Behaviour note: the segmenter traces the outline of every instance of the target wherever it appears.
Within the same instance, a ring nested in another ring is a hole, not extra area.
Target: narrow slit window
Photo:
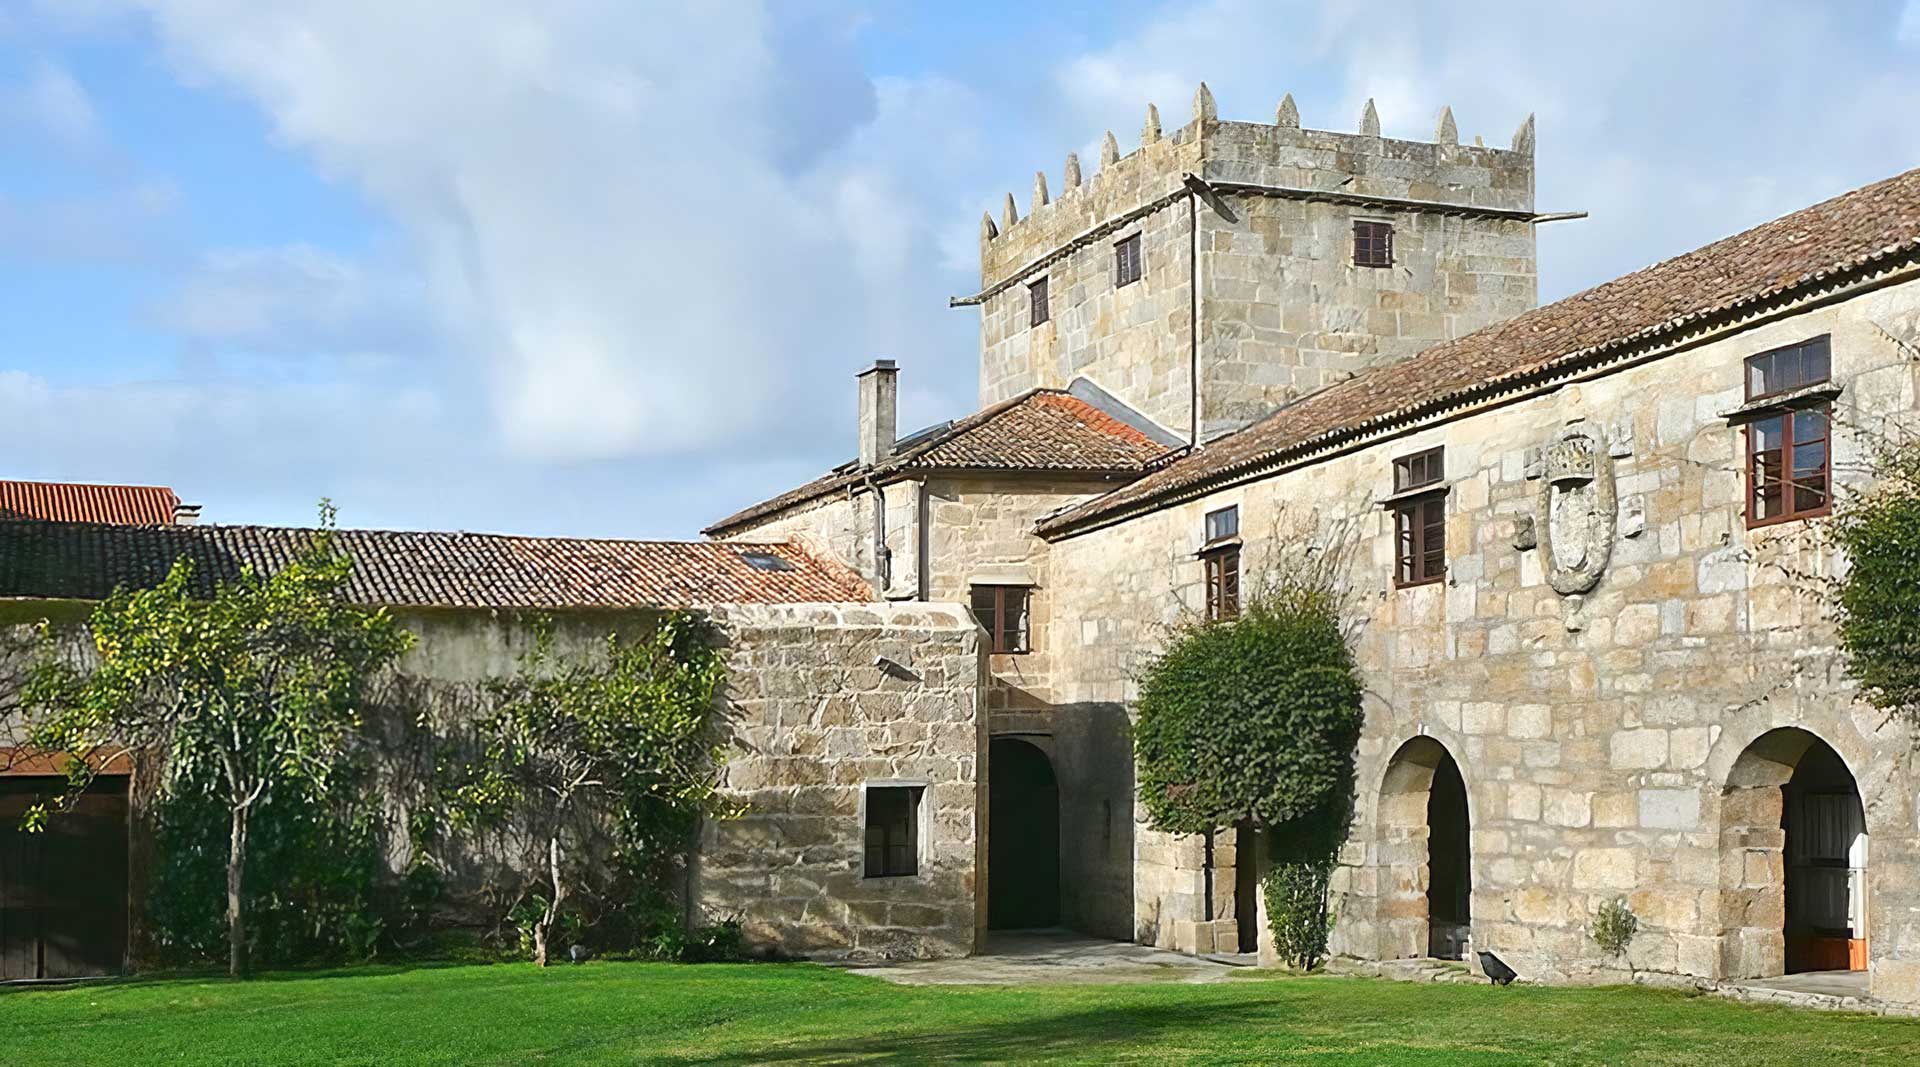
[[[1386,222],[1360,220],[1354,223],[1354,244],[1353,261],[1356,266],[1375,268],[1391,267],[1393,263],[1393,226]]]
[[[1031,328],[1049,321],[1050,316],[1049,295],[1049,280],[1045,275],[1028,285],[1030,305],[1030,313],[1029,324]]]
[[[865,859],[864,870],[866,878],[910,876],[918,873],[919,838],[919,810],[924,786],[870,786],[866,792]]]
[[[1115,243],[1115,267],[1116,287],[1122,287],[1140,280],[1143,273],[1141,237],[1138,233]]]

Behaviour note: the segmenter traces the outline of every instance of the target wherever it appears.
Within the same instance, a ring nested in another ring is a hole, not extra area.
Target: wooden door
[[[127,941],[128,885],[127,778],[103,775],[71,811],[53,815],[45,832],[29,834],[18,829],[22,813],[37,800],[58,796],[65,779],[50,777],[0,777],[0,980],[73,978],[119,973],[124,969]]]

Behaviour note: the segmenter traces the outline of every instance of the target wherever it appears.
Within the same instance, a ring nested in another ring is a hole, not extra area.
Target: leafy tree
[[[1264,879],[1270,926],[1283,959],[1308,970],[1325,954],[1329,921],[1329,880],[1350,813],[1353,783],[1353,753],[1362,726],[1361,685],[1342,619],[1343,553],[1326,554],[1293,540],[1297,558],[1260,577],[1238,618],[1211,622],[1190,621],[1174,629],[1165,651],[1142,671],[1134,737],[1140,795],[1154,828],[1172,833],[1208,833],[1244,823],[1265,829],[1272,866]]]
[[[544,626],[514,675],[491,684],[491,708],[471,725],[476,741],[469,761],[455,771],[451,807],[455,827],[511,825],[534,842],[546,885],[528,922],[533,959],[544,967],[570,900],[584,878],[597,834],[612,829],[625,860],[636,853],[683,855],[701,813],[718,812],[716,766],[721,748],[710,723],[724,675],[723,660],[702,620],[684,612],[666,616],[645,638],[628,643],[610,634],[600,658],[559,659],[555,657],[550,627]]]
[[[1860,492],[1842,499],[1832,532],[1850,561],[1846,573],[1834,586],[1841,644],[1846,653],[1846,668],[1870,703],[1889,713],[1920,717],[1920,442],[1909,440],[1881,444],[1872,458],[1875,482]]]
[[[1184,626],[1143,675],[1134,736],[1142,800],[1156,829],[1179,833],[1205,833],[1247,821],[1272,827],[1290,824],[1345,801],[1351,791],[1352,753],[1361,727],[1361,688],[1331,592],[1311,587],[1280,587],[1254,595],[1238,619]]]
[[[411,647],[414,637],[384,611],[351,605],[343,597],[352,562],[336,545],[331,509],[323,505],[322,525],[297,559],[269,576],[245,568],[235,580],[218,583],[208,599],[195,596],[192,563],[182,558],[153,589],[117,591],[93,611],[88,627],[94,655],[91,665],[61,654],[51,627],[42,626],[43,648],[24,685],[29,747],[68,756],[69,799],[87,787],[96,770],[119,753],[161,752],[161,796],[203,787],[224,806],[227,819],[226,918],[230,975],[246,973],[248,937],[244,887],[248,865],[250,815],[270,797],[287,802],[326,794],[338,753],[360,726],[360,706],[373,677]],[[51,812],[43,805],[28,811],[28,829],[42,828]]]

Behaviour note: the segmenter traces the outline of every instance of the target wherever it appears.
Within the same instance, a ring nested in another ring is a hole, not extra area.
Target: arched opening
[[[1865,970],[1867,965],[1867,838],[1863,805],[1854,777],[1832,747],[1808,731],[1791,727],[1772,730],[1753,741],[1734,763],[1722,801],[1723,959],[1728,978],[1750,978],[1802,972]]]
[[[1380,853],[1384,879],[1384,951],[1396,958],[1428,957],[1461,959],[1471,939],[1471,858],[1469,804],[1464,781],[1456,761],[1440,742],[1424,735],[1410,740],[1392,757],[1383,781],[1380,799]]]
[[[989,748],[988,927],[995,929],[1023,929],[1058,925],[1060,913],[1058,785],[1049,759],[1039,747],[1018,738],[993,738]]]

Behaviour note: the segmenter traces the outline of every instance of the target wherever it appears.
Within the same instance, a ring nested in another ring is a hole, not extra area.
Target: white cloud
[[[1146,87],[1157,93],[1168,127],[1187,121],[1191,87],[1204,77],[1215,91],[1223,117],[1268,121],[1282,92],[1295,92],[1306,126],[1355,130],[1364,99],[1375,97],[1387,135],[1429,140],[1439,107],[1452,104],[1463,136],[1503,147],[1528,113],[1538,112],[1537,200],[1543,210],[1587,209],[1593,218],[1541,229],[1542,296],[1557,297],[1920,162],[1920,71],[1884,46],[1884,24],[1862,11],[1759,0],[1674,4],[1657,0],[1559,7],[1503,0],[1442,9],[1408,0],[1326,5],[1217,0],[1152,19],[1097,52],[1059,62],[1056,83],[1078,111],[1108,125],[1137,112]],[[1908,22],[1920,0],[1908,0]]]
[[[269,355],[417,355],[432,350],[436,342],[423,323],[424,298],[414,274],[398,269],[372,272],[365,261],[298,244],[279,248],[219,250],[206,254],[196,270],[188,274],[157,312],[162,324],[189,340],[210,350]]]
[[[167,226],[177,205],[177,192],[170,184],[152,180],[139,180],[95,191],[59,194],[28,200],[13,200],[0,191],[0,259],[21,259],[30,262],[92,262],[131,263],[152,259],[162,230]]]
[[[417,243],[437,316],[457,348],[475,354],[500,428],[521,452],[561,459],[685,451],[730,438],[783,413],[783,404],[805,391],[822,349],[842,348],[857,360],[875,280],[859,271],[861,226],[890,226],[884,176],[846,172],[832,154],[873,111],[872,89],[828,25],[798,26],[753,6],[657,8],[641,14],[622,4],[584,2],[534,10],[507,0],[469,4],[452,20],[440,3],[185,0],[145,5],[180,70],[240,89],[267,113],[281,138],[364,190]]]
[[[35,65],[24,83],[0,88],[0,129],[15,129],[37,137],[50,139],[64,149],[75,153],[94,153],[102,147],[104,139],[96,109],[86,89],[62,66],[43,60]]]
[[[1539,206],[1591,209],[1592,220],[1542,229],[1543,296],[1557,296],[1920,161],[1920,76],[1887,32],[1896,8],[1737,0],[1561,6],[1501,1],[1436,9],[1407,0],[1326,5],[1225,0],[1161,9],[1088,49],[997,39],[991,68],[944,55],[887,57],[897,76],[866,76],[851,16],[814,4],[634,5],[613,0],[475,0],[450,19],[445,3],[411,0],[41,0],[79,30],[159,42],[183,80],[249,101],[280,141],[391,220],[397,246],[351,255],[298,244],[204,253],[189,262],[157,313],[195,351],[280,358],[190,364],[198,380],[65,389],[0,379],[0,393],[34,394],[40,437],[0,424],[0,450],[46,473],[177,481],[230,518],[300,519],[322,491],[347,504],[349,520],[616,534],[678,534],[811,475],[851,453],[852,372],[877,355],[902,359],[904,424],[954,417],[972,406],[977,313],[947,310],[945,297],[976,287],[979,216],[1011,188],[1024,207],[1036,167],[1056,181],[1069,148],[1091,173],[1104,129],[1131,149],[1150,99],[1170,129],[1185,122],[1194,85],[1207,79],[1225,117],[1269,121],[1280,95],[1293,91],[1308,126],[1351,130],[1371,96],[1390,135],[1429,138],[1439,106],[1452,103],[1463,135],[1503,145],[1530,110],[1539,112]],[[0,204],[0,248],[32,256],[110,253],[167,209],[158,186],[114,201]],[[366,365],[283,357],[369,353],[430,357]],[[57,440],[98,411],[117,424],[80,442]],[[83,134],[99,116],[68,106],[64,129]],[[1916,0],[1909,0],[1899,32],[1911,39]]]

